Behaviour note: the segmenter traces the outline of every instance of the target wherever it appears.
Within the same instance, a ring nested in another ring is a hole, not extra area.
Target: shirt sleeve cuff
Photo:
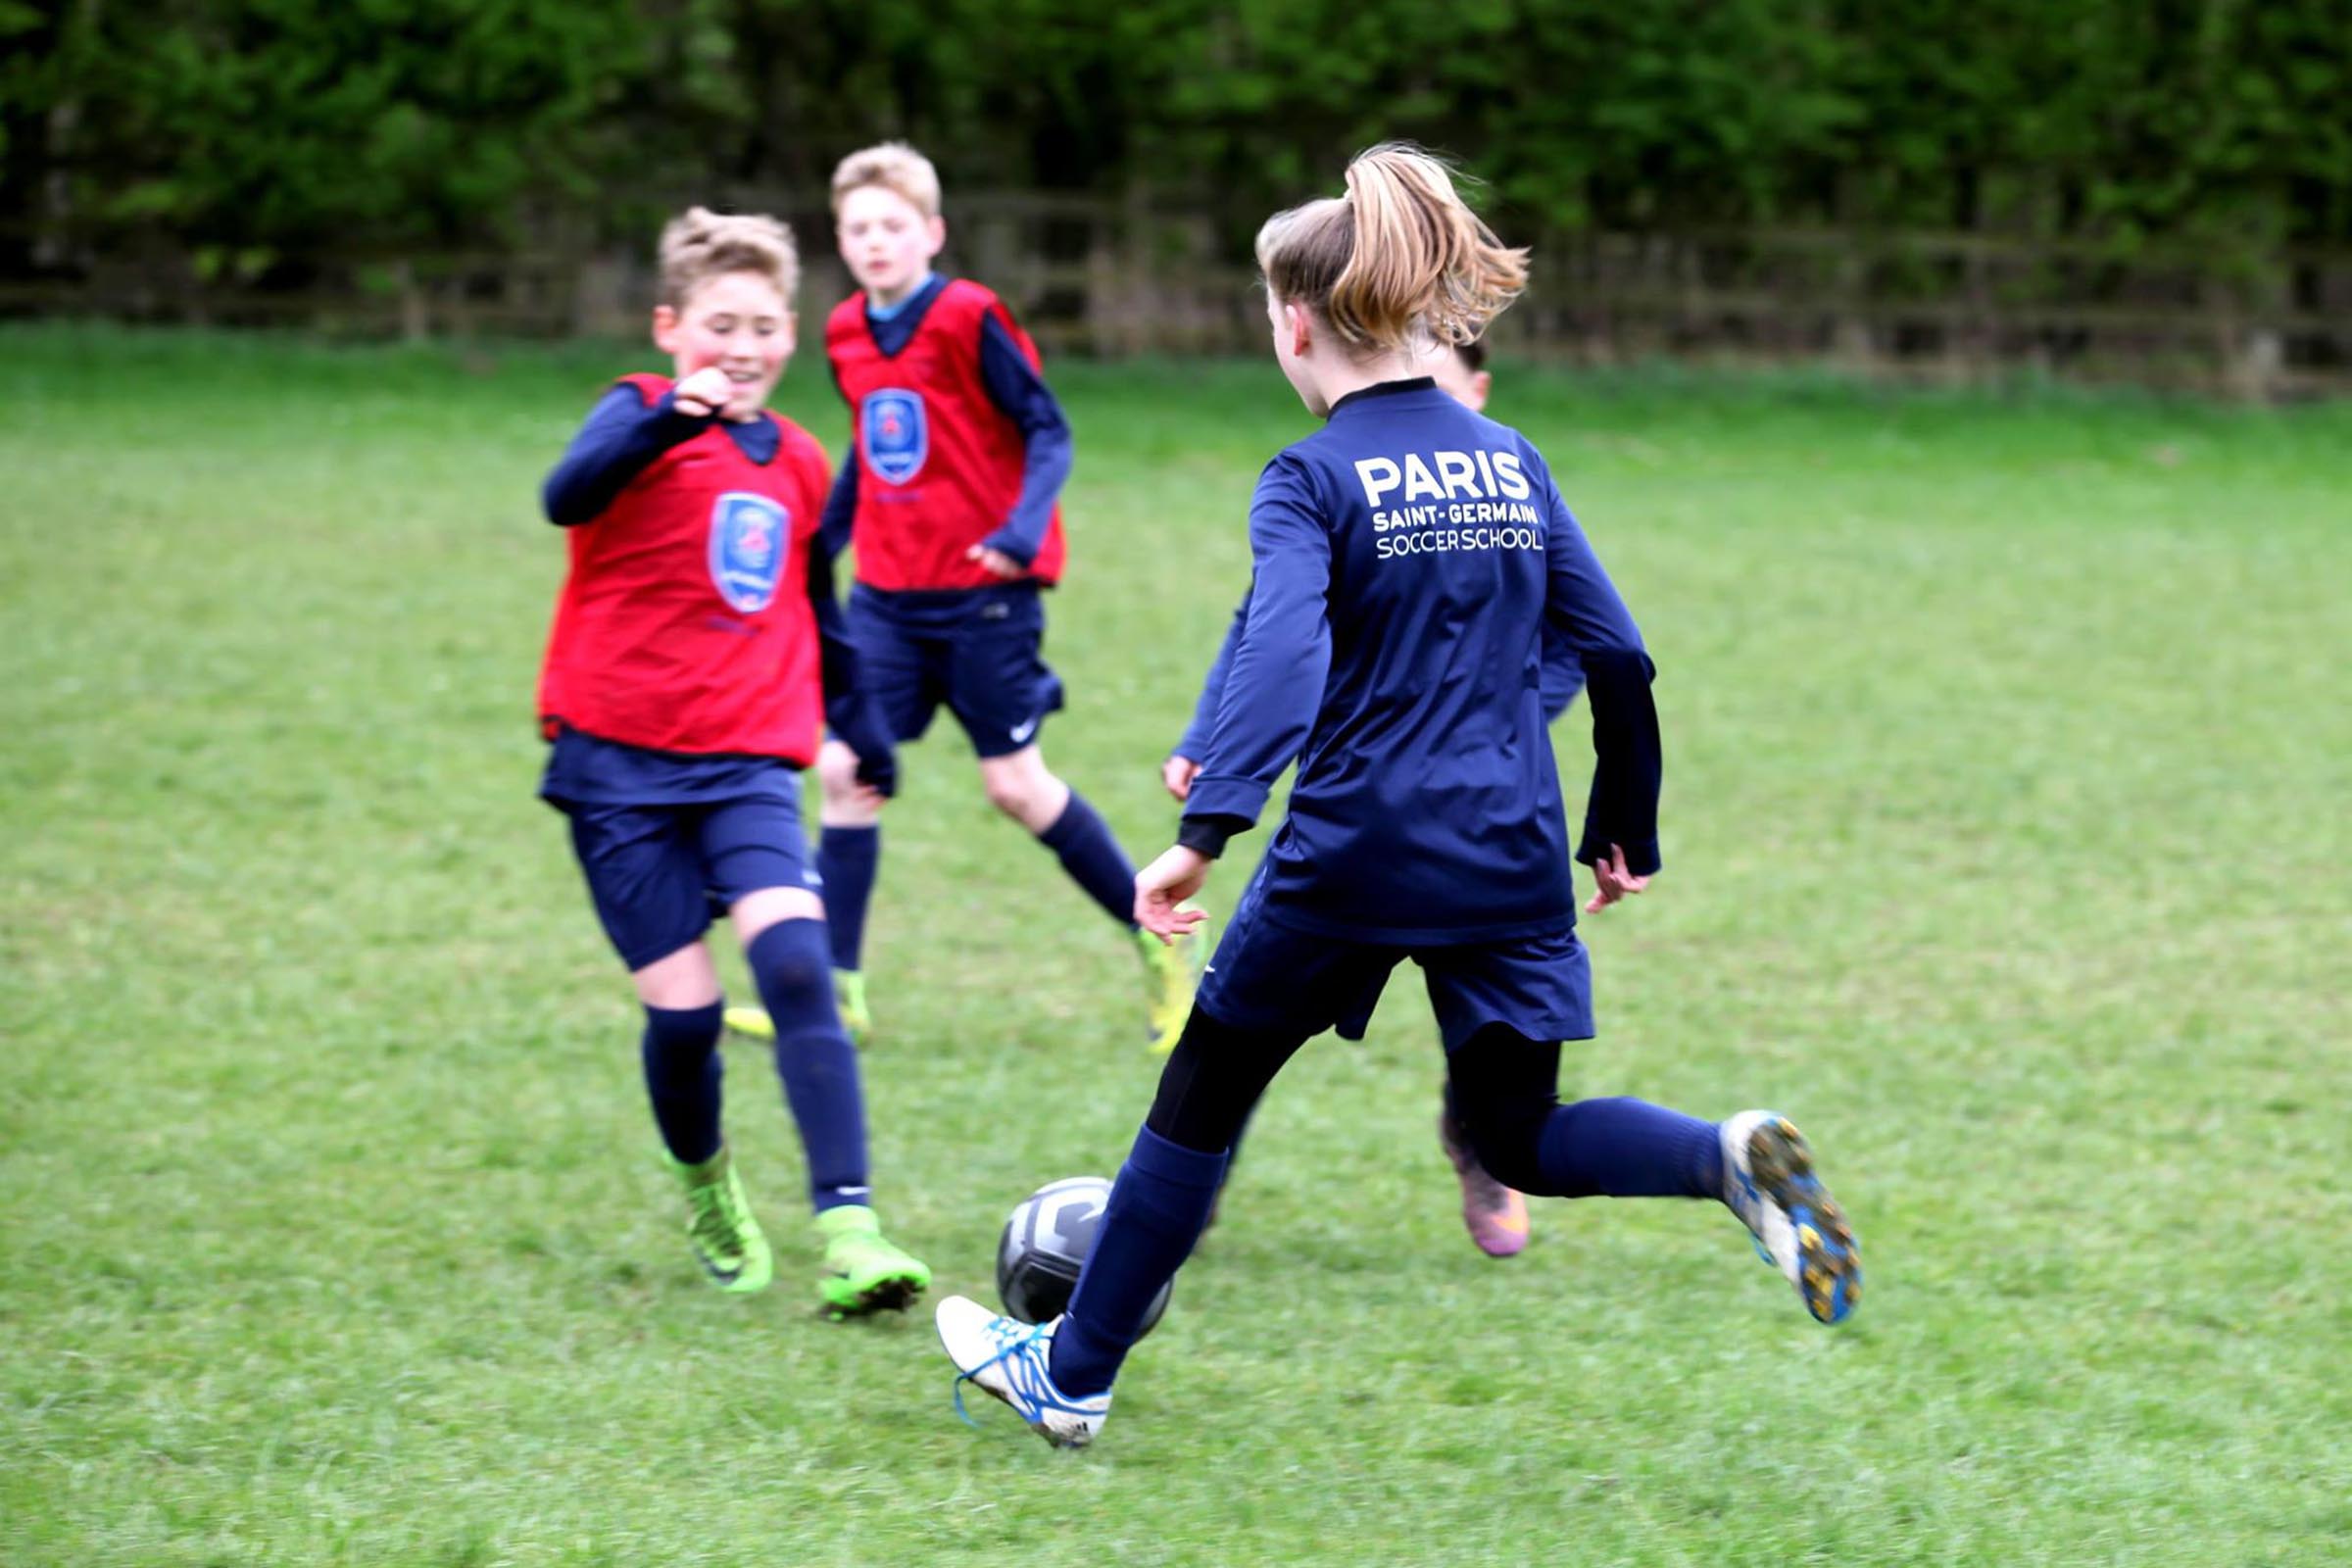
[[[1654,875],[1663,867],[1658,840],[1651,840],[1621,844],[1628,873],[1638,876]],[[1611,841],[1595,835],[1587,835],[1575,858],[1578,861],[1591,866],[1608,858]]]
[[[1197,815],[1189,812],[1180,819],[1177,841],[1179,846],[1213,859],[1220,858],[1230,838],[1251,825],[1248,819],[1226,815]]]
[[[1245,826],[1254,823],[1262,811],[1269,793],[1268,788],[1249,778],[1230,774],[1214,775],[1205,774],[1195,779],[1187,801],[1186,815],[1208,817],[1230,816],[1240,818]]]
[[[681,412],[675,406],[675,393],[674,388],[647,407],[649,428],[664,450],[691,438],[717,421],[717,415],[693,416]]]
[[[1033,565],[1039,545],[1008,525],[990,534],[982,542],[984,547],[1000,552],[1025,567]]]

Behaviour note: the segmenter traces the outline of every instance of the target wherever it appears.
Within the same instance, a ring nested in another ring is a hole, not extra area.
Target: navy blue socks
[[[1152,1299],[1186,1260],[1206,1224],[1225,1172],[1227,1154],[1200,1152],[1167,1141],[1146,1127],[1140,1131],[1117,1180],[1068,1309],[1053,1341],[1051,1369],[1054,1383],[1065,1395],[1084,1396],[1107,1391],[1137,1337]]]
[[[721,1081],[723,1069],[718,1047],[722,1025],[723,1004],[714,1003],[706,1007],[687,1009],[645,1007],[646,1023],[640,1048],[643,1071],[657,1125],[671,1156],[683,1163],[700,1165],[713,1156],[720,1147]]]
[[[1039,837],[1040,842],[1054,852],[1066,872],[1120,925],[1134,927],[1135,870],[1098,811],[1073,789],[1063,811]]]
[[[878,872],[880,825],[847,826],[825,825],[821,827],[815,866],[821,881],[834,968],[859,970],[864,923]]]
[[[1528,1190],[1560,1197],[1688,1197],[1720,1199],[1724,1187],[1720,1139],[1715,1124],[1639,1100],[1623,1097],[1589,1100],[1556,1106],[1544,1121],[1538,1140],[1537,1158],[1545,1186]]]
[[[801,1135],[808,1166],[812,1206],[817,1210],[869,1202],[866,1142],[858,1059],[836,1010],[831,980],[832,957],[823,921],[803,918],[783,920],[761,931],[746,949],[748,963],[775,1030],[774,1056],[786,1099]]]

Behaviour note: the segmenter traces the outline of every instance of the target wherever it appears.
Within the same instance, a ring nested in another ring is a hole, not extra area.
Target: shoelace
[[[691,1231],[697,1239],[715,1247],[721,1244],[740,1246],[740,1226],[736,1223],[725,1183],[712,1182],[690,1190],[689,1199],[694,1213]]]
[[[969,1370],[959,1372],[953,1387],[953,1405],[957,1416],[967,1425],[977,1428],[977,1422],[970,1417],[960,1396],[963,1383],[976,1380],[979,1373],[1045,1338],[1046,1327],[1021,1324],[1009,1318],[1001,1318],[991,1324],[988,1332],[1000,1342],[999,1348],[989,1357]]]

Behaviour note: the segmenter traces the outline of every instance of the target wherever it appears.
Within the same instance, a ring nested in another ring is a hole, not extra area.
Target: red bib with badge
[[[896,356],[884,356],[866,319],[863,294],[854,295],[830,313],[825,342],[834,377],[852,411],[858,477],[853,538],[858,581],[889,591],[963,589],[998,585],[1002,581],[966,554],[1009,517],[1022,492],[1027,450],[1020,429],[990,399],[981,373],[981,323],[993,314],[1034,368],[1041,364],[1037,349],[992,291],[965,279],[950,280],[929,305],[906,346]],[[1065,544],[1057,506],[1028,576],[1054,583],[1062,571]]]
[[[538,694],[542,721],[624,744],[666,752],[775,757],[806,766],[816,758],[823,718],[818,638],[808,596],[807,556],[829,487],[828,462],[813,436],[778,417],[782,438],[773,463],[753,463],[717,423],[656,458],[595,519],[568,529],[569,569],[558,603]],[[623,377],[650,405],[670,390],[667,376]]]

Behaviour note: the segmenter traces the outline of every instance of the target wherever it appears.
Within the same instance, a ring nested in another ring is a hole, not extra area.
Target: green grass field
[[[536,783],[531,685],[563,552],[534,489],[605,374],[646,363],[627,348],[405,351],[46,327],[0,331],[0,1562],[65,1564],[2329,1564],[2352,1558],[2352,1056],[2347,1056],[2352,840],[2352,407],[2263,414],[2068,393],[1888,396],[1805,377],[1565,379],[1503,368],[1494,412],[1537,437],[1642,620],[1661,668],[1668,870],[1648,898],[1592,924],[1604,1038],[1570,1051],[1565,1093],[1634,1093],[1712,1115],[1771,1102],[1801,1120],[1868,1243],[1870,1293],[1852,1325],[1822,1330],[1712,1205],[1544,1202],[1529,1252],[1496,1264],[1470,1250],[1432,1130],[1439,1052],[1408,970],[1362,1047],[1319,1041],[1274,1090],[1223,1212],[1090,1454],[1051,1453],[989,1400],[960,1426],[927,1317],[835,1326],[814,1316],[796,1146],[761,1054],[731,1047],[731,1133],[780,1250],[778,1289],[746,1301],[705,1288],[683,1250],[637,1078],[634,1008]],[[1116,1167],[1152,1086],[1131,955],[1044,856],[991,811],[952,724],[906,753],[869,954],[884,1035],[865,1054],[880,1205],[949,1289],[985,1296],[1003,1214],[1043,1179]],[[1174,828],[1155,775],[1247,571],[1242,511],[1257,466],[1307,422],[1270,367],[1057,368],[1082,453],[1067,507],[1075,562],[1048,644],[1073,694],[1046,748],[1142,857]],[[799,366],[784,401],[837,449],[846,425],[818,365]],[[1559,736],[1574,799],[1586,774],[1581,707]],[[1229,903],[1262,833],[1210,885]]]

